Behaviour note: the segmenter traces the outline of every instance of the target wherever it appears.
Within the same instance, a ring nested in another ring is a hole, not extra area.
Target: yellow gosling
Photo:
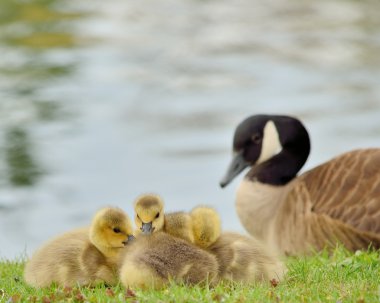
[[[127,215],[119,208],[106,207],[97,212],[93,219],[91,226],[70,231],[51,240],[35,252],[31,259],[27,262],[24,273],[24,278],[26,283],[34,287],[49,287],[53,282],[61,286],[88,285],[90,286],[99,283],[104,283],[111,285],[117,283],[117,269],[126,244],[133,238],[133,230],[131,222]]]
[[[144,234],[150,234],[154,232],[163,231],[171,235],[188,241],[193,243],[194,239],[192,229],[192,224],[190,215],[184,212],[177,212],[166,214],[164,212],[164,201],[157,195],[147,194],[140,197],[136,200],[134,208],[135,210],[135,223],[139,231]]]
[[[164,203],[162,199],[157,195],[146,194],[139,197],[136,201],[134,206],[135,214],[135,223],[138,229],[144,234],[150,234],[156,231],[160,231],[164,229],[164,213],[163,209],[164,207]]]

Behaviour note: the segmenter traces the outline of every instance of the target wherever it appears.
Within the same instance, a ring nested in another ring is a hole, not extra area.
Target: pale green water
[[[88,222],[93,212],[103,204],[117,204],[131,213],[131,203],[141,192],[158,192],[165,198],[169,210],[187,210],[199,203],[212,204],[221,212],[225,229],[242,230],[234,210],[234,193],[238,180],[225,190],[219,188],[218,183],[228,163],[233,129],[237,123],[248,115],[263,112],[292,114],[301,117],[311,132],[313,147],[307,169],[353,147],[380,146],[380,1],[374,1],[216,1],[174,0],[138,1],[116,0],[112,1],[88,0],[79,1],[47,0],[14,1],[0,0],[0,256],[12,257],[26,249],[30,252],[52,235]]]

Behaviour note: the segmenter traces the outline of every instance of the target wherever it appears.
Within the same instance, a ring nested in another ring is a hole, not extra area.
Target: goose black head
[[[294,166],[290,169],[286,167],[286,175],[291,172],[295,171],[294,176],[303,165],[306,160],[310,150],[310,146],[309,137],[306,130],[299,120],[288,116],[268,115],[255,115],[249,117],[241,122],[237,127],[234,134],[233,143],[233,158],[227,170],[226,174],[220,182],[220,187],[225,187],[238,175],[247,167],[257,167],[262,164],[268,163],[277,157],[280,161],[284,157],[284,162],[288,153],[294,153],[294,157],[297,157],[297,163],[288,163]],[[265,169],[269,165],[263,165],[261,172]]]

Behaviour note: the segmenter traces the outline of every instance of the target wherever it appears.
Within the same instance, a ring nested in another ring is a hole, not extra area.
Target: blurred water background
[[[94,211],[106,204],[119,205],[132,215],[132,201],[143,192],[157,192],[165,198],[167,210],[189,210],[198,203],[213,205],[220,211],[225,229],[243,231],[234,210],[234,194],[241,176],[223,191],[217,184],[229,163],[232,135],[236,124],[249,115],[259,113],[276,113],[296,115],[304,121],[312,136],[312,153],[304,169],[308,169],[344,151],[359,147],[380,146],[380,2],[376,0],[353,1],[331,0],[312,1],[200,0],[111,1],[89,0],[0,0],[0,257],[13,258],[25,252],[29,254],[49,237],[74,227],[88,224]]]

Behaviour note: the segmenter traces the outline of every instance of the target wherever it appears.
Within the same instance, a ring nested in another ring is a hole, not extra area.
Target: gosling
[[[166,214],[164,212],[164,202],[158,195],[146,194],[137,199],[134,206],[135,214],[135,223],[139,231],[143,234],[147,235],[154,232],[163,231],[171,235],[185,240],[191,243],[194,243],[194,238],[193,234],[192,221],[190,215],[184,212],[177,212]]]
[[[117,282],[118,274],[117,269],[120,263],[120,260],[125,247],[133,238],[133,231],[131,222],[127,215],[119,208],[115,208],[108,207],[100,210],[95,214],[90,227],[77,229],[66,233],[51,240],[34,253],[32,257],[26,265],[24,273],[24,278],[26,283],[34,287],[47,287],[54,283],[60,286],[72,286],[76,285],[85,286],[93,286],[99,283],[105,283],[108,285],[113,285]]]
[[[207,250],[216,256],[219,266],[219,279],[250,284],[259,281],[269,281],[273,280],[280,281],[286,272],[286,268],[277,256],[269,252],[269,251],[264,245],[264,244],[252,237],[230,232],[223,232],[220,236]]]
[[[167,233],[162,232],[155,232],[149,236],[139,235],[133,243],[126,248],[123,264],[120,271],[120,278],[121,282],[126,288],[131,287],[141,288],[160,289],[172,281],[190,285],[206,283],[212,284],[216,282],[218,275],[218,264],[215,256],[205,250],[201,249],[182,239],[174,237]]]

